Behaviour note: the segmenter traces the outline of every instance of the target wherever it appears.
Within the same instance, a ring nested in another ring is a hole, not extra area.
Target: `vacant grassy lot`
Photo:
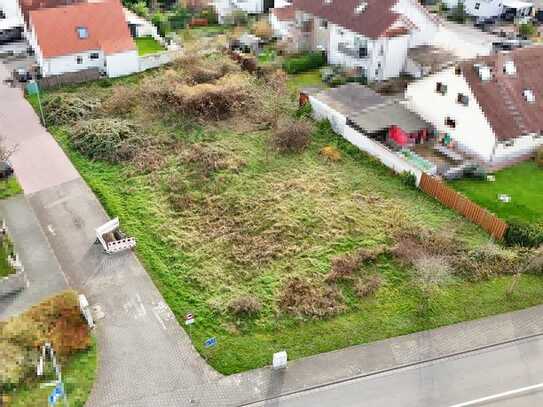
[[[479,204],[506,220],[519,220],[529,222],[543,222],[543,169],[537,166],[534,161],[526,161],[515,166],[499,171],[495,175],[497,181],[493,182],[467,179],[453,182],[452,186]],[[511,195],[511,202],[503,203],[497,198],[501,194]]]
[[[543,278],[525,274],[513,295],[505,297],[512,278],[491,271],[484,277],[462,275],[470,266],[455,266],[455,275],[440,289],[432,290],[432,300],[426,312],[421,312],[422,293],[414,282],[411,260],[421,247],[431,245],[413,236],[430,236],[429,242],[440,242],[452,261],[460,255],[488,246],[488,237],[478,228],[402,182],[389,171],[332,133],[326,123],[315,127],[309,146],[298,153],[280,153],[270,145],[276,115],[291,116],[297,101],[284,101],[277,92],[280,85],[270,87],[234,71],[226,61],[181,61],[171,69],[141,76],[106,89],[96,83],[47,94],[57,121],[50,129],[111,215],[120,217],[124,229],[138,239],[137,254],[180,322],[189,311],[197,318],[192,330],[194,344],[216,369],[226,374],[270,364],[272,353],[286,348],[291,359],[538,304],[543,296]],[[204,339],[215,336],[219,344],[211,350],[203,348]],[[62,122],[58,119],[69,110],[78,120]],[[486,252],[502,260],[499,247]],[[102,107],[88,106],[90,100],[102,100]],[[403,255],[394,246],[405,242]],[[507,253],[508,259],[518,259],[516,253]],[[215,103],[206,105],[210,93]],[[194,72],[197,63],[207,66]],[[111,131],[114,127],[116,136],[112,143]],[[104,125],[108,132],[96,133]],[[428,249],[436,257],[437,247]],[[57,110],[61,105],[76,107]],[[141,133],[133,129],[143,126]]]
[[[157,41],[151,37],[141,37],[135,39],[136,44],[138,49],[138,54],[141,56],[154,53],[160,52],[166,49]]]

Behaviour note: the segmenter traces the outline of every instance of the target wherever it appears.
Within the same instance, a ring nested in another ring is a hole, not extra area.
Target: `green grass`
[[[324,88],[329,86],[321,80],[320,69],[315,69],[304,73],[296,74],[289,75],[288,86],[291,91],[297,92],[303,88],[312,87],[320,87]]]
[[[4,242],[3,242],[1,243],[0,244],[0,278],[5,277],[14,272],[14,270],[9,264],[7,260],[8,255],[9,245]]]
[[[72,356],[62,367],[62,374],[69,405],[72,407],[83,407],[92,389],[96,373],[97,359],[96,343],[93,339],[93,345],[88,350],[80,352]],[[21,387],[11,394],[12,400],[9,407],[39,407],[47,405],[47,398],[53,388],[47,387],[40,388],[39,382],[33,382],[32,384],[28,384]]]
[[[145,172],[137,171],[128,165],[115,165],[87,159],[72,148],[67,138],[69,127],[50,129],[111,216],[119,216],[123,230],[137,238],[136,253],[181,324],[189,311],[197,317],[191,333],[194,345],[219,372],[230,374],[270,364],[273,352],[286,349],[292,359],[517,309],[541,303],[543,296],[543,277],[523,275],[513,297],[505,297],[511,281],[510,277],[499,277],[476,283],[457,280],[438,294],[428,314],[423,317],[419,313],[420,293],[413,287],[411,271],[386,256],[359,273],[379,273],[384,282],[375,297],[359,300],[354,294],[352,282],[339,285],[345,299],[346,311],[325,321],[297,318],[280,311],[278,301],[285,281],[295,275],[313,281],[322,281],[329,271],[332,258],[365,247],[393,244],[392,230],[399,225],[449,231],[471,248],[486,243],[490,240],[482,230],[422,193],[405,185],[390,171],[324,127],[314,133],[311,145],[301,154],[284,155],[269,150],[267,131],[238,134],[219,128],[208,129],[199,125],[188,126],[182,118],[153,115],[138,116],[145,109],[136,109],[130,113],[135,120],[147,120],[171,142],[180,143],[166,153],[166,161],[163,167]],[[182,158],[196,142],[205,149],[222,152],[225,162],[242,164],[206,175],[195,165]],[[247,293],[256,296],[263,306],[255,317],[235,317],[227,310],[229,301]],[[68,89],[83,94],[105,96],[111,91],[94,83]],[[291,77],[290,86],[304,86],[321,78],[316,71]],[[343,156],[339,162],[330,162],[319,151],[327,145],[335,146]],[[202,343],[212,335],[219,341],[215,348],[205,349]],[[123,84],[137,83],[137,77]]]
[[[498,216],[506,220],[519,220],[527,222],[543,222],[543,168],[537,166],[534,161],[526,161],[522,163],[495,173],[496,182],[464,179],[450,183],[454,188],[482,206],[487,208]],[[498,194],[506,194],[511,196],[511,202],[505,204],[498,199]]]
[[[135,40],[138,50],[138,55],[142,56],[159,52],[166,50],[158,41],[153,38],[149,36],[150,37],[144,37],[136,38]]]
[[[22,189],[19,184],[17,180],[13,175],[7,179],[3,180],[0,180],[0,199],[4,199],[18,194],[22,192]]]

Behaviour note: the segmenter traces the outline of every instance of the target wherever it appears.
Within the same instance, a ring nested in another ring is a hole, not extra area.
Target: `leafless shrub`
[[[423,314],[428,310],[431,299],[437,292],[441,288],[452,281],[452,269],[446,257],[437,255],[425,255],[416,259],[414,264],[413,279],[416,286],[420,291],[421,295],[421,306],[420,310]]]
[[[423,229],[406,229],[399,232],[395,237],[396,243],[392,249],[391,252],[397,259],[405,264],[411,265],[415,264],[417,260],[423,257],[435,255],[444,256],[453,256],[462,252],[464,245],[450,235],[445,232],[434,232]]]
[[[281,310],[297,316],[303,316],[315,318],[324,318],[336,315],[344,309],[343,298],[341,294],[337,288],[320,285],[315,284],[297,277],[294,277],[287,281],[282,290],[279,301],[279,306]]]
[[[195,144],[190,146],[190,148],[183,153],[183,161],[196,167],[199,174],[208,177],[214,172],[227,169],[238,171],[245,163],[241,160],[230,157],[224,152],[210,146],[203,144]]]
[[[527,273],[543,273],[543,246],[541,246],[530,256],[528,260],[522,268],[522,272]]]
[[[102,108],[107,113],[124,115],[132,111],[139,102],[139,91],[138,87],[121,85],[113,88],[112,93],[104,102]]]
[[[326,282],[334,282],[346,279],[351,279],[356,272],[366,263],[375,261],[382,252],[382,248],[378,247],[373,249],[359,249],[356,253],[339,256],[332,259],[331,269],[326,278]]]
[[[271,145],[280,152],[285,153],[299,153],[305,150],[309,145],[311,141],[312,126],[310,122],[305,120],[287,120],[281,124],[277,130],[273,134],[271,138]]]
[[[360,298],[364,298],[375,294],[381,285],[382,281],[381,277],[376,274],[360,279],[356,282],[355,287],[354,286],[356,295]]]
[[[174,64],[174,68],[181,72],[181,76],[178,76],[178,81],[179,79],[189,84],[193,85],[213,82],[229,74],[239,72],[240,70],[239,66],[233,61],[221,55],[210,56],[206,58],[196,55],[188,55],[177,59]]]
[[[273,35],[273,31],[271,26],[269,22],[265,19],[261,19],[254,23],[252,27],[252,31],[254,34],[262,39],[267,40],[271,39]]]
[[[239,316],[247,316],[257,314],[261,309],[261,304],[259,300],[255,297],[251,295],[245,295],[235,298],[229,302],[228,307],[228,311],[234,315]]]

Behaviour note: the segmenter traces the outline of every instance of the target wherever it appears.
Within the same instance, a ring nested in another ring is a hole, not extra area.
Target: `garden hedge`
[[[324,66],[326,63],[326,58],[323,52],[312,52],[300,56],[288,58],[283,64],[283,68],[287,73],[292,74],[300,73],[306,71]]]
[[[517,245],[525,247],[535,247],[543,245],[543,225],[539,224],[530,224],[522,222],[509,222],[509,226],[504,237],[507,244],[510,245]]]

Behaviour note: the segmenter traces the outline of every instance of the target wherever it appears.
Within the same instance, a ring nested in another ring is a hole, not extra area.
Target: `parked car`
[[[0,179],[4,179],[8,178],[13,175],[14,171],[12,166],[10,162],[6,160],[7,161],[0,161]]]

